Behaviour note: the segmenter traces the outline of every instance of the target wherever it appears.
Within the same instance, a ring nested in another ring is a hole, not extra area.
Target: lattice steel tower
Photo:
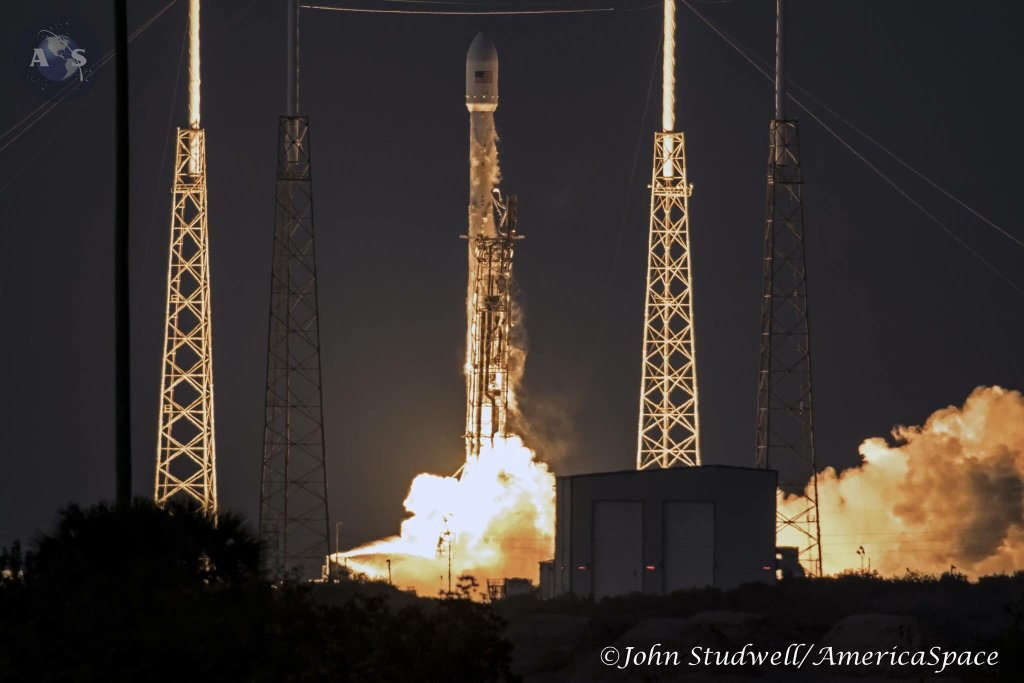
[[[265,549],[267,566],[272,576],[296,575],[303,579],[317,576],[330,549],[325,449],[324,442],[318,308],[308,117],[298,115],[298,2],[288,0],[288,87],[287,114],[279,118],[275,221],[268,342],[265,423],[259,530]]]
[[[798,122],[785,118],[783,107],[783,28],[784,0],[777,0],[775,108],[775,117],[770,126],[770,148],[765,223],[762,322],[756,434],[756,466],[778,470],[778,486],[784,493],[799,495],[803,503],[794,515],[778,511],[777,535],[795,536],[786,530],[798,532],[800,561],[808,573],[821,576],[821,549],[813,423],[811,358],[808,314]]]
[[[666,0],[664,8],[663,97],[662,131],[655,132],[651,192],[649,239],[644,324],[644,341],[638,436],[637,469],[701,465],[693,308],[693,283],[691,271],[688,202],[693,187],[687,181],[683,132],[674,132],[675,0]]]
[[[171,220],[165,336],[164,340],[154,501],[160,506],[175,497],[194,501],[207,514],[216,518],[217,500],[209,265],[205,133],[200,126],[200,106],[199,0],[190,0],[189,14],[190,62],[189,91],[189,128],[178,128]]]

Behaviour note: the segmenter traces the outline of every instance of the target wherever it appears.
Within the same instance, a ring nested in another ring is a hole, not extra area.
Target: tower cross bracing
[[[691,269],[688,201],[693,187],[687,182],[684,135],[680,132],[655,132],[652,174],[644,327],[643,356],[638,437],[637,469],[701,465],[693,309],[693,282]]]
[[[196,503],[206,514],[215,517],[217,513],[217,491],[214,424],[214,387],[213,383],[205,135],[201,128],[179,128],[177,132],[176,157],[174,176],[160,403],[155,488],[154,499],[159,506],[176,497],[183,497]]]

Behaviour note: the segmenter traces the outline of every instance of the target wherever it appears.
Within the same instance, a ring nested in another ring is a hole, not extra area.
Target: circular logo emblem
[[[104,60],[94,35],[81,23],[69,17],[57,17],[47,20],[42,20],[23,32],[16,56],[16,65],[23,82],[35,93],[47,99],[68,99],[80,96],[91,88],[98,70]]]

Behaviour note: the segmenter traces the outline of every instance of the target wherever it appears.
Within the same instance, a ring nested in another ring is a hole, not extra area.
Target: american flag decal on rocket
[[[479,84],[494,84],[494,72],[489,70],[474,71],[475,82]]]

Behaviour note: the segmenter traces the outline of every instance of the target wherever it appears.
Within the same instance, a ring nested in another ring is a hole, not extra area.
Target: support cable
[[[0,135],[0,142],[17,131],[17,134],[3,142],[0,152],[6,149],[29,129],[37,123],[57,105],[64,100],[82,84],[78,81],[62,92],[61,97],[43,102],[22,119]],[[131,43],[174,5],[179,0],[171,0],[168,4],[154,14],[128,37],[128,43]],[[97,72],[112,60],[114,56],[114,50],[107,52],[96,67]]]
[[[1019,294],[1024,296],[1024,288],[1013,281],[976,250],[965,242],[943,222],[930,212],[925,207],[870,161],[850,143],[791,93],[786,96],[805,112],[828,133],[911,204],[934,223],[957,243],[984,265],[995,275]],[[772,81],[772,76],[762,67],[739,45],[693,7],[688,0],[679,0],[717,35],[738,53],[762,75]],[[1014,241],[1019,241],[1011,236]],[[1006,233],[997,227],[1001,232]],[[979,215],[972,210],[975,215]]]

